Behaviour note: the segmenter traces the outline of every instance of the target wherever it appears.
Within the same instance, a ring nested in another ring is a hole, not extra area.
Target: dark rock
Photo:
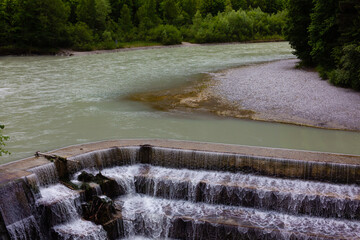
[[[104,230],[107,232],[107,235],[110,240],[115,239],[123,238],[125,237],[125,233],[124,224],[122,219],[121,216],[120,216],[108,222],[103,225]]]
[[[83,214],[85,219],[88,220],[92,221],[97,224],[101,224],[102,225],[114,219],[113,214],[117,213],[116,212],[113,202],[109,197],[105,196],[94,196],[92,201],[87,205],[83,206]]]
[[[123,186],[119,185],[114,179],[107,178],[107,180],[102,182],[100,185],[101,191],[102,189],[103,194],[111,198],[113,198],[117,197],[126,193],[126,191]]]
[[[94,175],[91,174],[84,171],[82,171],[82,173],[78,176],[78,180],[84,182],[93,182],[95,179]]]

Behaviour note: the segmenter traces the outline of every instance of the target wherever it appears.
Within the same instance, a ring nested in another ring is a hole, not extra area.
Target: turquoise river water
[[[70,57],[51,56],[21,57],[0,57],[0,122],[6,125],[4,134],[12,137],[5,148],[13,154],[0,157],[0,164],[33,155],[37,151],[47,151],[74,144],[112,139],[158,138],[187,140],[297,149],[355,154],[360,154],[360,133],[344,131],[326,130],[282,124],[259,122],[247,120],[231,119],[185,113],[171,113],[156,111],[141,103],[125,100],[125,97],[132,93],[154,90],[183,85],[199,79],[212,72],[251,63],[293,58],[292,51],[287,42],[270,43],[216,45],[153,49]]]

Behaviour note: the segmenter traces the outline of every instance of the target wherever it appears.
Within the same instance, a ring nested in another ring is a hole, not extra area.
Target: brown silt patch
[[[231,103],[212,94],[209,88],[214,82],[210,79],[203,80],[200,80],[188,85],[163,90],[148,92],[143,92],[132,94],[126,98],[130,100],[144,103],[159,111],[174,112],[187,112],[210,113],[222,117],[230,117],[252,119],[255,112],[247,109],[243,109],[237,104]]]

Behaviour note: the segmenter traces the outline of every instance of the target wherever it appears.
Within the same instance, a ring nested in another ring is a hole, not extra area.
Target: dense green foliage
[[[327,71],[335,67],[334,61],[332,57],[332,51],[338,44],[338,39],[339,35],[337,22],[336,17],[338,7],[339,3],[339,0],[315,0],[314,5],[313,12],[310,14],[311,18],[311,22],[309,26],[309,43],[312,49],[310,53],[314,62],[317,63],[320,68]]]
[[[2,126],[0,123],[0,156],[2,156],[4,154],[10,154],[9,152],[4,149],[5,143],[5,141],[9,140],[9,137],[7,136],[3,136],[2,134],[2,130],[5,128],[3,124]]]
[[[343,47],[341,51],[342,55],[338,63],[338,68],[334,70],[330,73],[330,78],[333,83],[340,86],[346,87],[350,87],[357,90],[360,90],[360,44],[350,44]]]
[[[192,42],[222,42],[282,38],[284,31],[286,19],[286,5],[288,0],[137,0],[0,0],[0,51],[5,49],[23,49],[29,51],[36,49],[51,49],[67,47],[83,50],[90,50],[96,48],[116,48],[122,46],[122,42],[145,41],[156,41],[163,44],[177,44],[184,40]]]
[[[313,61],[311,55],[311,47],[309,43],[309,39],[308,28],[311,22],[310,14],[312,10],[313,6],[312,0],[291,0],[288,9],[288,20],[287,27],[288,25],[287,34],[290,45],[295,49],[294,54],[302,60],[305,65],[312,65]]]
[[[307,65],[315,64],[322,78],[330,78],[331,83],[344,87],[350,87],[360,91],[360,2],[353,0],[290,0],[288,8],[289,13],[288,32],[288,39],[295,50],[295,54]]]
[[[238,41],[244,41],[256,39],[265,39],[269,38],[274,39],[279,39],[283,35],[286,21],[286,12],[282,11],[272,15],[262,12],[259,8],[247,11],[241,10],[236,11],[232,10],[221,13],[213,17],[209,14],[206,18],[202,18],[200,12],[197,12],[194,17],[193,25],[188,29],[183,31],[185,36],[189,39],[195,39],[195,41],[199,43],[214,42],[224,42],[229,41],[233,42]]]

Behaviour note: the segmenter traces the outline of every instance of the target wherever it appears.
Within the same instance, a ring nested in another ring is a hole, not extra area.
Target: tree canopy
[[[120,42],[139,41],[157,41],[175,44],[184,40],[192,42],[209,42],[254,40],[261,39],[282,38],[286,13],[285,7],[287,0],[274,0],[268,1],[256,0],[109,0],[0,0],[0,53],[12,48],[28,51],[41,48],[62,48],[67,47],[82,50],[88,50],[96,48],[113,48],[120,47]],[[159,38],[160,31],[165,37]],[[244,30],[235,28],[242,26]],[[195,25],[194,19],[199,20]],[[270,32],[275,28],[276,32]],[[198,11],[200,15],[195,16]],[[200,29],[200,33],[195,32]]]
[[[305,65],[316,65],[321,76],[325,79],[329,78],[331,83],[344,87],[350,87],[360,91],[360,2],[353,0],[290,0],[288,8],[289,12],[287,38],[292,46],[295,50],[295,54],[300,58]]]

